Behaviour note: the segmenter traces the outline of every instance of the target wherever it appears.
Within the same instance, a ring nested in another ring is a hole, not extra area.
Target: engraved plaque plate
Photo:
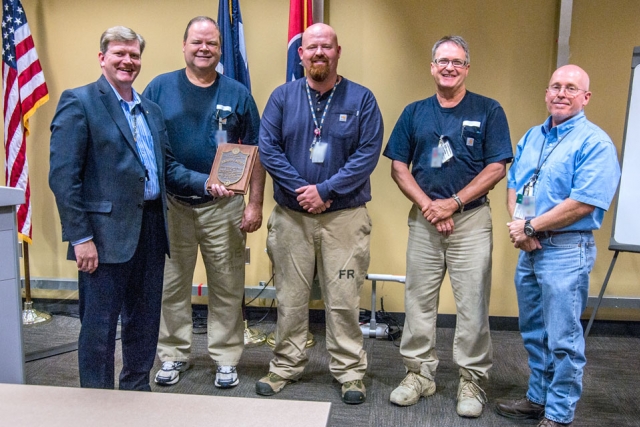
[[[258,147],[254,146],[237,144],[219,144],[209,178],[209,184],[215,183],[220,184],[237,194],[247,194],[252,170],[258,155]]]
[[[246,166],[249,155],[241,152],[237,147],[229,151],[222,153],[220,164],[217,173],[218,180],[223,183],[226,187],[236,183],[242,179]]]

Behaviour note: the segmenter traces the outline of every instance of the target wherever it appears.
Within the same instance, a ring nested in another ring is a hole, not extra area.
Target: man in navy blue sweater
[[[261,226],[263,193],[265,172],[257,162],[251,178],[249,201],[245,208],[244,198],[218,185],[208,186],[209,194],[196,197],[169,189],[168,214],[171,250],[171,257],[166,260],[158,352],[163,365],[154,378],[157,384],[166,386],[178,383],[181,373],[188,368],[191,354],[192,330],[191,291],[198,248],[202,256],[207,276],[208,300],[208,352],[216,366],[215,387],[230,388],[239,384],[236,366],[242,354],[244,343],[244,326],[241,309],[245,280],[245,247],[246,233],[255,231]],[[191,170],[208,174],[216,154],[218,141],[256,145],[258,141],[259,115],[254,101],[247,88],[238,82],[215,72],[221,53],[221,39],[217,23],[209,17],[199,16],[189,22],[184,35],[183,46],[186,68],[159,75],[150,82],[143,94],[162,107],[170,144],[177,160]]]
[[[282,390],[287,384],[300,378],[308,359],[304,351],[307,336],[309,294],[316,272],[319,279],[326,310],[327,348],[331,356],[330,372],[342,385],[342,398],[345,403],[356,404],[365,401],[366,393],[362,381],[367,365],[359,322],[359,293],[369,265],[369,240],[371,224],[365,205],[371,199],[369,178],[377,163],[381,149],[383,130],[382,118],[373,94],[367,89],[338,75],[337,67],[341,52],[334,29],[324,24],[315,24],[304,32],[299,53],[307,77],[279,87],[273,92],[263,113],[259,142],[261,161],[273,180],[276,205],[268,223],[267,250],[273,264],[278,304],[275,356],[270,364],[269,374],[256,383],[256,392],[261,395],[272,395]]]

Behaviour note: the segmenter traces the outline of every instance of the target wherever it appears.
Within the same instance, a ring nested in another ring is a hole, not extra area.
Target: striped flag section
[[[302,34],[306,28],[313,24],[312,0],[290,0],[288,38],[286,79],[287,82],[295,80],[304,77],[304,69],[300,62],[298,53],[298,49],[301,45]]]
[[[218,11],[218,24],[222,38],[222,53],[220,61],[216,69],[218,72],[238,81],[243,84],[251,91],[251,86],[245,42],[243,25],[240,7],[239,0],[220,0]]]
[[[25,13],[19,0],[3,0],[2,38],[4,113],[5,181],[7,186],[23,189],[25,193],[25,204],[19,206],[17,214],[18,230],[22,239],[30,243],[32,234],[30,190],[26,152],[26,137],[29,133],[29,119],[49,98],[48,92],[41,66],[37,55]]]

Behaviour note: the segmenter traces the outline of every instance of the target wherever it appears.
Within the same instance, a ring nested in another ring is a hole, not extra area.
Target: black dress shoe
[[[496,400],[495,410],[497,414],[508,418],[517,419],[540,419],[544,414],[544,406],[532,402],[526,398],[514,400],[504,399],[500,399]]]

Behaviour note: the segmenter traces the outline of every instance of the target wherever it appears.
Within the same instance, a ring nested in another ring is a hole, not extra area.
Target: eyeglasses
[[[547,87],[547,91],[554,96],[558,94],[564,89],[565,95],[569,97],[574,97],[578,95],[580,91],[587,92],[588,90],[577,88],[576,86],[570,85],[567,86],[555,84]]]
[[[467,64],[467,62],[463,60],[457,59],[449,60],[451,59],[443,58],[438,58],[433,61],[433,64],[434,63],[441,67],[447,67],[450,62],[455,68],[464,68]]]

